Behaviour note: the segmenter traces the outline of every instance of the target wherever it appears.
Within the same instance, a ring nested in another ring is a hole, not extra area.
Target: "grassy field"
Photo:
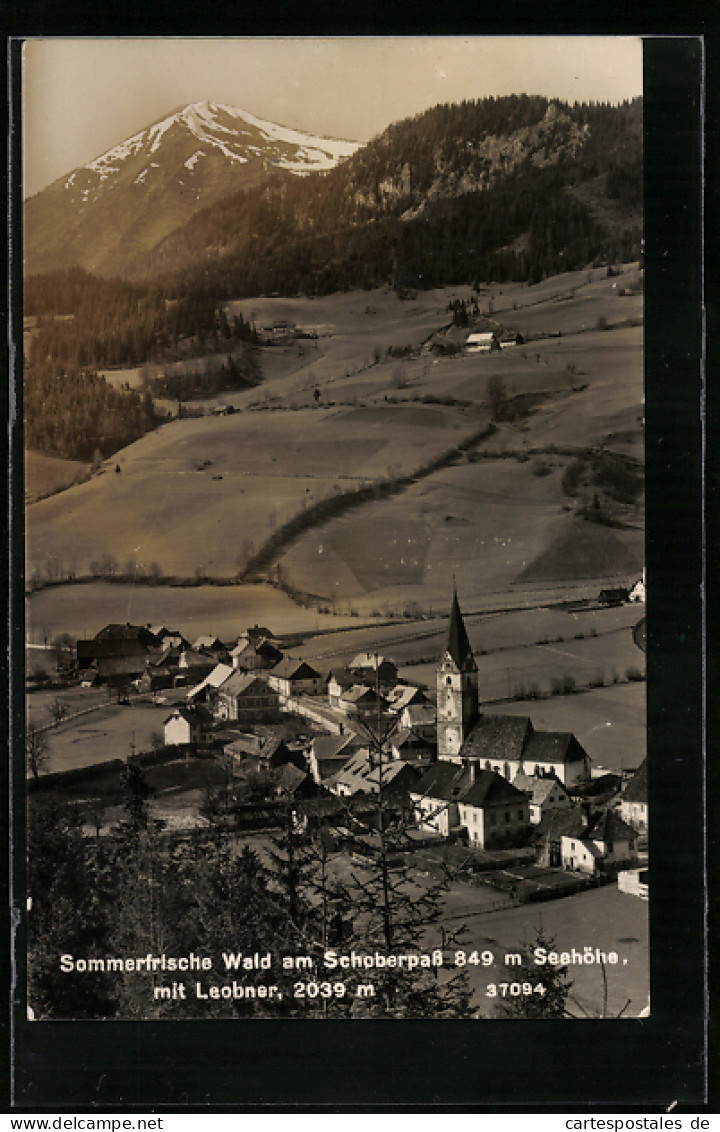
[[[25,494],[28,504],[44,497],[63,490],[79,482],[90,474],[90,466],[82,462],[63,459],[28,450],[24,453],[25,469]]]
[[[225,640],[233,640],[250,625],[258,624],[268,627],[276,634],[320,631],[359,624],[346,610],[333,616],[297,606],[283,593],[267,585],[174,587],[162,586],[142,586],[95,582],[84,584],[49,588],[29,595],[26,602],[28,634],[31,639],[40,641],[65,632],[77,637],[92,636],[108,623],[164,624],[183,633],[191,641],[203,634],[214,634]]]
[[[88,706],[94,708],[87,715],[67,720],[44,734],[49,756],[47,771],[62,771],[128,757],[133,747],[137,751],[150,750],[152,735],[163,734],[163,722],[169,713],[168,707],[141,702],[128,706],[107,702],[106,692],[103,688],[105,700],[95,697],[99,702],[88,701]],[[36,706],[31,696],[29,716],[31,723],[35,716]],[[39,723],[48,721],[38,712]]]
[[[136,562],[148,569],[156,561],[165,573],[192,577],[197,569],[212,575],[233,576],[247,559],[242,549],[251,541],[257,548],[277,527],[305,507],[335,493],[393,474],[407,473],[450,448],[479,425],[477,421],[448,406],[388,406],[381,417],[376,409],[326,409],[238,414],[230,417],[175,421],[139,440],[109,461],[91,481],[31,507],[28,516],[28,553],[31,571],[53,560],[84,574],[110,553],[124,573],[126,563]]]

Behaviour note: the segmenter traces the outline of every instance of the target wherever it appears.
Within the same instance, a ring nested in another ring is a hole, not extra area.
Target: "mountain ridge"
[[[260,183],[267,175],[304,176],[312,172],[326,172],[358,150],[360,143],[330,138],[284,127],[223,103],[205,101],[189,104],[161,118],[63,176],[24,203],[26,273],[54,270],[71,263],[102,274],[122,273],[127,262],[150,251],[165,235],[186,222],[199,208],[215,202],[239,188]]]

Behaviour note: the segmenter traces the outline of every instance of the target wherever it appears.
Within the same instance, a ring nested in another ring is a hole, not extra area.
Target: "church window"
[[[452,682],[450,676],[447,676],[446,679],[446,685],[450,686]]]

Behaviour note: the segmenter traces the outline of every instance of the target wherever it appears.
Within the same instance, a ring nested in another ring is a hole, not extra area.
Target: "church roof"
[[[529,718],[524,716],[492,715],[483,714],[474,725],[462,748],[462,757],[491,761],[511,759],[518,760],[525,755],[527,742],[532,734],[532,724]]]
[[[447,651],[454,661],[458,668],[462,668],[468,661],[473,659],[472,651],[456,593],[454,593],[451,611],[448,638]]]

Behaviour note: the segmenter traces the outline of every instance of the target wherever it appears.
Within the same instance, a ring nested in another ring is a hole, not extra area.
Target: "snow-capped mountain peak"
[[[54,183],[26,204],[26,261],[38,271],[72,260],[95,270],[113,271],[139,252],[146,251],[176,227],[186,222],[195,212],[236,191],[259,183],[272,171],[298,176],[327,172],[360,148],[360,143],[318,136],[274,123],[222,102],[202,101],[182,107],[122,141]]]

